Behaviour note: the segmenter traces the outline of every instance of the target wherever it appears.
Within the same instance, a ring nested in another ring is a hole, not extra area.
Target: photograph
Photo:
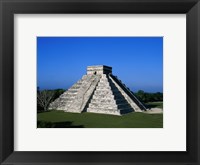
[[[163,91],[163,36],[82,36],[78,37],[70,36],[37,36],[37,124],[37,128],[163,128],[163,116],[164,112]]]

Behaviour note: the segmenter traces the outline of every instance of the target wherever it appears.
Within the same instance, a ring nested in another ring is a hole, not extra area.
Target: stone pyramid
[[[87,66],[87,74],[83,76],[80,80],[65,92],[58,98],[50,104],[49,109],[62,110],[66,112],[72,112],[77,113],[86,112],[99,113],[116,115],[120,115],[135,111],[135,112],[139,112],[146,111],[146,108],[136,97],[116,76],[112,75],[112,67],[103,65],[99,66]]]

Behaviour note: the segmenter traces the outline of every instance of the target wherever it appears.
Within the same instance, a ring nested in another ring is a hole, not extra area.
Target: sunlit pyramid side
[[[120,115],[132,112],[140,112],[148,110],[125,85],[119,80],[116,76],[112,75],[112,67],[107,66],[103,65],[96,66],[87,66],[87,74],[85,75],[76,83],[53,102],[50,104],[49,109],[62,110],[66,112],[70,112],[79,113],[85,112],[100,113],[105,114]]]

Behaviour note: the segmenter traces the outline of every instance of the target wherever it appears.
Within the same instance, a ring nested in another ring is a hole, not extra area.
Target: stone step
[[[131,108],[127,108],[129,109],[124,109],[120,110],[120,114],[124,114],[132,112],[133,112],[135,111]]]
[[[94,95],[100,95],[98,96],[105,95],[109,95],[107,96],[111,95],[114,95],[119,96],[117,95],[122,95],[120,92],[120,91],[104,90],[106,89],[102,90],[96,90],[94,93]]]
[[[73,87],[69,89],[68,89],[67,93],[70,91],[77,91],[81,88],[79,87]]]
[[[109,86],[107,87],[102,88],[104,87],[101,88],[97,87],[96,88],[95,92],[96,91],[109,90],[110,92],[111,88]]]
[[[76,89],[72,89],[68,90],[68,93],[77,93],[79,91]]]
[[[116,109],[110,109],[96,108],[87,108],[87,112],[99,113],[104,114],[119,115],[121,115],[120,111]]]
[[[55,103],[57,104],[61,104],[59,103],[63,104],[67,104],[65,105],[73,103],[73,101],[69,101],[65,100],[66,101],[62,101]]]
[[[97,86],[98,87],[110,87],[110,84],[108,83],[101,83],[99,82]]]
[[[73,92],[69,91],[65,97],[65,98],[71,96],[77,95],[78,91],[74,92],[76,91]]]
[[[70,96],[72,97],[60,98],[63,99],[59,101],[62,101],[73,102],[76,98],[76,96],[72,96],[74,97]]]
[[[120,115],[132,112],[133,112],[135,111],[131,108],[123,109],[117,109],[119,110],[115,109],[110,109],[96,108],[87,108],[87,112],[100,113],[104,113],[102,114],[106,113],[107,114]]]
[[[65,100],[70,100],[75,99],[73,98],[77,95],[73,94],[75,95],[68,95],[64,97],[60,97],[60,99]]]
[[[112,90],[113,95],[122,95],[120,91],[118,90]]]
[[[101,104],[105,103],[110,104],[116,104],[116,101],[113,99],[93,99],[95,98],[91,99],[91,102],[89,103]]]
[[[66,92],[66,93],[60,96],[61,97],[65,98],[66,97],[68,96],[69,91]]]
[[[64,105],[62,106],[60,106],[55,109],[57,110],[62,110],[66,107]]]
[[[109,83],[107,78],[103,79],[102,77],[99,82],[100,83]]]
[[[114,95],[110,94],[106,94],[108,95],[93,95],[92,99],[93,98],[94,99],[114,99]]]
[[[65,104],[65,107],[70,107],[71,105],[71,103],[67,104]]]
[[[115,89],[119,90],[118,89],[115,85],[110,83],[110,86],[112,90],[117,90]]]
[[[123,104],[128,103],[126,99],[122,98],[120,99],[115,99],[116,104]]]
[[[97,85],[96,90],[111,90],[110,86],[101,86],[103,87],[98,86]]]
[[[103,74],[100,76],[104,77],[107,77],[107,74]]]
[[[64,102],[73,102],[74,100],[74,98],[70,97],[66,98],[63,98],[59,101]]]
[[[96,91],[107,91],[107,90],[115,92],[120,91],[118,89],[112,90],[110,86],[106,87],[100,87],[102,88],[98,87],[97,86]]]
[[[120,93],[116,94],[113,95],[115,100],[120,100],[125,99],[123,95]]]
[[[71,105],[73,103],[71,102],[62,102],[55,104],[59,106],[60,105],[66,106],[67,105]]]
[[[110,104],[109,103],[113,104],[111,103],[116,104],[124,104],[129,103],[124,99],[116,99],[118,100],[111,99],[105,98],[107,99],[103,98],[99,99],[94,99],[94,97],[91,101],[91,103],[98,103],[99,104],[106,103]]]
[[[74,99],[77,95],[78,94],[71,94],[64,97],[61,97],[62,100],[70,100]]]
[[[100,104],[96,103],[90,103],[89,106],[91,108],[97,108],[112,109],[127,109],[132,107],[127,103],[123,104],[119,104],[111,103],[110,104],[104,103]]]
[[[65,103],[61,102],[56,102],[52,103],[50,108],[52,109],[56,109],[60,107],[64,107],[65,105]]]
[[[56,106],[58,107],[63,107],[67,106],[63,103],[61,103]]]
[[[101,77],[100,82],[108,81],[108,77]]]
[[[101,77],[100,82],[108,81],[108,77]]]
[[[70,89],[78,89],[82,86],[80,85],[76,85],[74,86],[72,86],[69,90],[68,88],[68,92]]]
[[[113,95],[113,92],[110,90],[96,90],[94,93],[94,95],[100,95],[98,96],[103,95]]]
[[[131,108],[131,106],[127,103],[123,104],[117,104],[118,109],[123,109],[121,110]]]
[[[111,109],[117,109],[117,105],[114,103],[107,104],[105,103],[100,104],[96,103],[90,103],[89,106],[91,108],[98,108]]]

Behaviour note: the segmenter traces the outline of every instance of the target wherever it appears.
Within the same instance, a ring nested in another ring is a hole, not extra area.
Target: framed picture
[[[84,36],[74,37],[59,36],[54,37],[38,36],[37,39],[37,114],[37,128],[129,128],[163,128],[163,68],[163,37],[139,37],[111,36],[107,37],[97,36]],[[81,19],[87,19],[92,20],[90,16],[86,15]],[[66,21],[61,21],[66,23],[70,16],[63,17]],[[108,19],[112,20],[111,16],[107,16],[104,21]],[[73,20],[79,17],[80,15],[73,16]],[[95,20],[100,23],[100,17]],[[55,120],[55,115],[58,115],[57,120]],[[65,62],[70,60],[70,64]],[[154,78],[154,82],[149,80]],[[131,113],[133,112],[143,112],[141,113]],[[137,18],[131,17],[131,20]]]
[[[0,111],[1,121],[1,142],[0,158],[2,164],[82,164],[86,163],[94,164],[199,164],[200,149],[199,142],[199,89],[199,30],[200,2],[187,0],[161,1],[110,0],[106,1],[48,0],[14,0],[6,1],[2,0],[0,4],[1,38],[1,66],[0,75],[1,107]]]

